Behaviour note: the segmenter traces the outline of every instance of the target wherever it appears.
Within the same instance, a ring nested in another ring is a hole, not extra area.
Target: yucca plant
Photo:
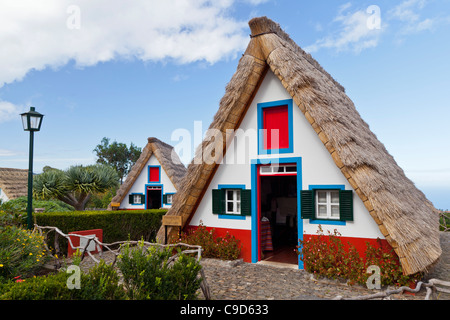
[[[93,193],[102,193],[113,187],[118,185],[119,178],[117,173],[112,167],[105,165],[95,165],[85,166],[79,165],[70,167],[65,171],[54,169],[48,170],[41,174],[35,177],[33,187],[33,193],[36,198],[47,199],[56,198],[72,206],[77,210],[84,210],[87,203]]]

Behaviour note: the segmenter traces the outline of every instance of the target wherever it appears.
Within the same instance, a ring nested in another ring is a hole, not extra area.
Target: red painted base
[[[251,230],[233,229],[222,228],[212,227],[205,227],[209,231],[214,229],[216,235],[220,237],[224,236],[228,233],[241,241],[242,248],[241,253],[240,259],[241,258],[246,262],[251,262]],[[184,229],[195,229],[197,226],[189,226]]]
[[[344,246],[345,250],[349,248],[349,244],[355,247],[355,248],[361,256],[364,256],[367,247],[367,243],[374,247],[378,247],[381,245],[385,248],[391,248],[388,242],[384,239],[362,238],[349,237],[339,236],[339,238]],[[304,234],[304,241],[307,241],[313,238],[317,237],[319,236],[315,235]]]

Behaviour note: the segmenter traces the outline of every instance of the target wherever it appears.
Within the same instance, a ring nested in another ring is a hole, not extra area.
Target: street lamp
[[[28,183],[28,191],[27,214],[27,219],[28,229],[32,229],[32,199],[33,177],[33,156],[34,134],[35,131],[39,131],[41,126],[43,115],[35,111],[35,107],[30,107],[30,111],[25,113],[21,114],[23,126],[24,130],[30,132],[29,155],[29,160]]]

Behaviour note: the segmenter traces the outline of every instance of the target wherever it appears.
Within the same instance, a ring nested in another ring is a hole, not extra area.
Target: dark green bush
[[[134,240],[142,239],[150,242],[154,242],[158,231],[161,225],[162,216],[168,211],[165,209],[153,209],[151,210],[131,210],[109,211],[77,211],[58,213],[38,213],[34,214],[36,222],[39,226],[51,226],[56,227],[66,234],[70,232],[95,229],[103,229],[103,243],[112,243],[117,241]],[[66,239],[60,237],[59,247],[65,254],[67,251],[68,243]],[[49,246],[53,247],[54,243],[53,236],[54,232],[49,234],[47,242]]]
[[[42,276],[23,279],[19,281],[11,281],[0,286],[0,300],[114,300],[125,299],[125,294],[122,285],[119,285],[119,277],[113,267],[101,261],[98,265],[94,266],[87,274],[80,272],[80,289],[75,288],[69,289],[67,282],[72,273],[67,273],[63,271],[53,274]]]
[[[34,199],[33,202],[33,209],[38,208],[43,208],[45,212],[64,212],[73,211],[74,209],[73,207],[59,200],[38,200]],[[15,199],[13,199],[1,204],[1,209],[8,212],[17,212],[26,213],[28,201],[27,197],[23,196]]]
[[[124,285],[129,298],[135,300],[190,300],[196,298],[196,293],[200,286],[201,280],[198,276],[201,266],[195,258],[182,254],[169,266],[168,260],[172,255],[172,250],[153,247],[146,249],[141,241],[138,246],[134,248],[127,246],[123,248],[117,264],[124,278]]]

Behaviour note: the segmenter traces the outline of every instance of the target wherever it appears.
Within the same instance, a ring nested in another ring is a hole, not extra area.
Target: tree
[[[112,166],[116,170],[118,174],[120,179],[120,183],[122,183],[124,177],[128,174],[132,167],[139,158],[141,154],[141,148],[137,148],[132,142],[128,148],[127,145],[123,143],[119,143],[115,141],[110,144],[110,139],[105,137],[104,137],[99,145],[93,150],[96,154],[98,158],[96,163],[102,164],[106,164]]]
[[[36,198],[47,199],[56,198],[72,206],[77,210],[84,210],[87,203],[93,193],[105,192],[109,189],[117,186],[119,178],[117,172],[111,166],[97,164],[96,165],[84,166],[80,165],[71,167],[65,171],[54,169],[50,169],[35,177],[33,185],[33,193]]]

